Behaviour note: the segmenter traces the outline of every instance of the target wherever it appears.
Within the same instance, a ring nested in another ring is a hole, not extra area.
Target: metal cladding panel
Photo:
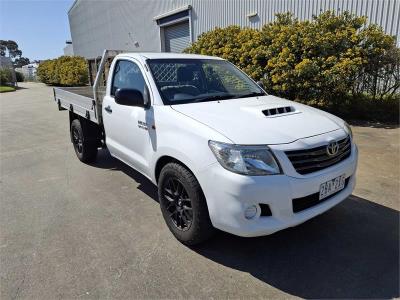
[[[291,12],[298,18],[302,20],[309,19],[327,10],[333,10],[338,13],[348,10],[358,15],[364,15],[368,17],[368,22],[379,24],[389,34],[397,37],[397,44],[400,45],[400,0],[128,0],[106,1],[76,0],[68,13],[73,44],[75,54],[91,58],[101,55],[103,49],[120,49],[134,51],[161,51],[161,38],[160,29],[156,22],[154,17],[188,5],[191,5],[191,25],[192,34],[194,41],[202,33],[218,27],[225,27],[231,25],[238,25],[243,27],[260,28],[266,23],[273,21],[276,13]]]
[[[189,21],[183,22],[178,24],[165,27],[164,31],[165,41],[165,51],[170,52],[181,53],[186,48],[190,45],[190,38]]]

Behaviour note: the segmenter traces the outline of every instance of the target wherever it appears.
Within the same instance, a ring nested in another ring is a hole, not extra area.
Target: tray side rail
[[[79,88],[60,88],[56,87],[53,88],[54,94],[54,99],[58,106],[59,110],[68,110],[93,122],[97,124],[100,124],[95,111],[93,104],[93,98],[82,95],[80,94],[88,94],[84,93],[78,94]],[[82,87],[86,93],[87,87]]]

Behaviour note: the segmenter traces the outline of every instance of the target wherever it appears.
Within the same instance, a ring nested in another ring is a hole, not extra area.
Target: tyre
[[[89,139],[90,138],[83,128],[79,119],[74,119],[71,124],[71,128],[70,130],[71,136],[71,140],[73,144],[75,152],[80,161],[86,163],[95,162],[97,155],[97,144]]]
[[[189,245],[199,244],[212,236],[215,231],[211,223],[205,198],[198,182],[194,176],[188,169],[177,163],[168,163],[161,171],[158,186],[158,193],[161,210],[165,221],[170,230],[177,239],[184,244]]]

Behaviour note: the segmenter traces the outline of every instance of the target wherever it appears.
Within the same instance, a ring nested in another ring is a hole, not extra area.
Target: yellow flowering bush
[[[319,106],[323,106],[328,109],[342,104],[349,95],[358,96],[367,94],[374,99],[381,99],[394,96],[398,99],[398,95],[400,87],[400,50],[396,46],[394,37],[388,35],[383,32],[382,28],[376,25],[366,25],[366,17],[358,17],[347,12],[337,15],[331,11],[327,11],[310,20],[301,21],[295,18],[289,13],[277,14],[275,21],[265,24],[260,30],[231,26],[224,28],[217,28],[200,36],[197,41],[184,51],[188,52],[218,56],[227,59],[238,66],[255,80],[261,80],[269,93]]]
[[[37,73],[41,81],[47,84],[52,85],[71,86],[75,86],[84,85],[88,83],[88,68],[86,60],[82,57],[76,56],[63,56],[52,60],[47,60],[43,62],[39,65]]]

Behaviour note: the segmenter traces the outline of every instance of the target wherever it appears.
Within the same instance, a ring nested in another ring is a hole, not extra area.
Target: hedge
[[[46,84],[51,85],[71,86],[75,86],[86,85],[88,82],[87,64],[86,60],[82,57],[76,56],[62,56],[58,58],[51,60],[47,60],[41,63],[38,68],[37,73],[39,80]]]
[[[289,99],[331,110],[338,113],[355,108],[356,105],[370,107],[374,106],[373,100],[380,104],[386,101],[385,109],[390,111],[375,117],[377,120],[398,121],[399,111],[400,67],[400,49],[396,47],[395,38],[384,33],[381,27],[373,24],[367,26],[365,17],[358,17],[347,12],[337,15],[332,11],[327,11],[310,20],[302,21],[295,19],[291,13],[277,14],[274,21],[263,26],[260,30],[233,26],[218,28],[202,34],[185,52],[216,56],[227,59],[239,67],[257,81],[261,80],[269,93]],[[361,107],[357,111],[365,110]]]
[[[0,68],[0,85],[5,85],[9,84],[13,82],[13,78],[11,70],[7,68]]]
[[[25,79],[24,75],[22,75],[24,74],[18,71],[15,72],[16,77],[16,81],[19,82],[23,82]]]

